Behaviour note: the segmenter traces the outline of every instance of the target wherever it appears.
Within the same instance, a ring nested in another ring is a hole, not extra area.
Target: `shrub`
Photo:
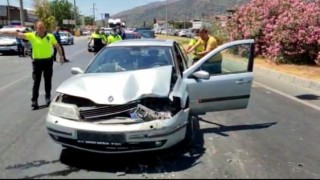
[[[213,21],[212,24],[211,28],[209,29],[210,33],[217,41],[218,45],[224,44],[227,41],[228,37],[226,31],[227,30],[223,27],[221,25],[218,21]]]
[[[256,54],[270,59],[277,63],[313,64],[320,63],[320,0],[316,0],[315,2],[310,2],[299,0],[252,0],[250,3],[237,7],[235,13],[227,24],[228,39],[230,40],[254,38],[256,41]]]

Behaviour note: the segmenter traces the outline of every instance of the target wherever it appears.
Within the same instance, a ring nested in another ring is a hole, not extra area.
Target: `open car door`
[[[254,39],[248,39],[246,40],[240,40],[227,43],[218,47],[197,62],[183,73],[183,78],[186,83],[189,96],[189,104],[190,112],[194,115],[200,115],[208,112],[228,110],[242,109],[247,107],[250,98],[251,88],[253,80],[254,47]]]

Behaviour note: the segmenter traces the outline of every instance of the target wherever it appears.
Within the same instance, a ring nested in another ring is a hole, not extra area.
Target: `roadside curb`
[[[258,66],[255,66],[254,69],[254,73],[256,73],[269,76],[269,77],[277,79],[288,82],[289,83],[302,87],[316,91],[320,91],[320,82],[318,82],[310,80],[293,75],[286,73],[281,72],[266,68]]]

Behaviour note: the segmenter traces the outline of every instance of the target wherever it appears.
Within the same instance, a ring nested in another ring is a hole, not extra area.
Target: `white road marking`
[[[300,103],[304,105],[312,108],[316,110],[320,111],[320,107],[315,105],[299,99],[290,95],[287,94],[275,89],[261,83],[259,83],[255,81],[254,80],[254,84],[255,84],[266,89],[268,89],[268,90],[276,93],[292,100]]]
[[[6,85],[1,87],[0,90],[0,92],[5,90],[16,84],[17,84],[22,81],[27,79],[31,77],[27,76],[24,76],[24,77],[14,81]],[[70,58],[82,53],[84,51],[86,51],[86,49],[82,49],[84,50],[81,50],[69,56],[68,57]]]

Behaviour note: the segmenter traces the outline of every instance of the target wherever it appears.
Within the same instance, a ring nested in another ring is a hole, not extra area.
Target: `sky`
[[[81,14],[86,15],[92,16],[93,14],[93,3],[95,3],[96,12],[95,13],[96,19],[100,19],[101,18],[101,14],[108,13],[112,16],[113,15],[119,12],[131,9],[132,8],[150,3],[150,2],[163,1],[165,0],[76,0],[76,4],[79,8]],[[31,9],[32,7],[32,0],[23,0],[24,8],[27,9]],[[19,0],[9,0],[10,5],[16,6],[19,7]],[[7,5],[7,0],[0,0],[0,5]],[[73,3],[73,0],[68,0],[72,3]]]

